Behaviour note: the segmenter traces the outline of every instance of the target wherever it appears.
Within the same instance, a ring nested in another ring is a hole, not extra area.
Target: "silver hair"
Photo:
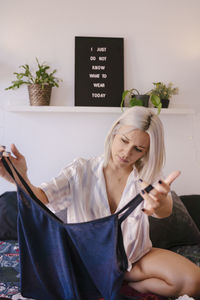
[[[140,177],[148,183],[152,183],[156,180],[160,173],[164,165],[165,159],[164,131],[162,123],[158,116],[149,108],[137,106],[134,107],[129,108],[116,120],[109,131],[107,136],[105,140],[104,149],[104,167],[106,167],[110,158],[111,154],[111,150],[112,144],[114,137],[118,131],[121,126],[126,125],[131,126],[133,130],[138,129],[148,133],[150,138],[150,145],[149,150],[144,157],[143,157],[134,164],[138,171]]]

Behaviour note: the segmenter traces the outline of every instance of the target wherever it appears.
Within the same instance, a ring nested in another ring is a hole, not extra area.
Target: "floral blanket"
[[[0,300],[2,296],[9,299],[16,299],[14,295],[20,294],[19,293],[19,247],[17,241],[0,241]],[[200,266],[200,245],[195,245],[193,246],[188,246],[173,248],[172,250],[186,257],[191,260],[199,266]],[[140,296],[139,299],[144,300],[144,299],[159,300],[163,300],[168,298],[166,298],[148,294],[139,294],[131,289],[127,286],[122,286],[122,290],[128,297]],[[25,299],[23,298],[17,298],[18,299]]]

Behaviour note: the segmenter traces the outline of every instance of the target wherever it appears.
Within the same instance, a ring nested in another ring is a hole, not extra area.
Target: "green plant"
[[[122,109],[126,98],[128,98],[129,105],[132,106],[141,106],[143,105],[142,100],[138,99],[135,96],[137,95],[134,93],[136,90],[137,94],[138,95],[139,95],[139,91],[138,90],[133,88],[134,89],[126,90],[124,91],[122,95],[122,100],[120,105]]]
[[[137,95],[141,95],[137,89],[133,88],[134,89],[126,90],[124,91],[122,95],[122,100],[120,105],[123,110],[124,103],[126,98],[130,106],[143,106],[143,102],[141,99],[137,99]],[[150,91],[149,93],[145,93],[145,95],[149,95],[149,99],[154,106],[155,107],[158,109],[158,114],[160,113],[162,106],[160,99],[160,97],[153,92]],[[134,93],[136,92],[137,94]]]
[[[150,100],[154,107],[155,107],[158,109],[158,113],[159,115],[162,107],[162,105],[161,100],[159,96],[152,92],[150,94]]]
[[[18,67],[22,68],[22,72],[15,72],[12,74],[16,75],[16,80],[12,81],[12,85],[6,88],[6,90],[19,88],[21,86],[25,84],[28,85],[35,84],[39,84],[43,88],[45,87],[43,86],[59,87],[59,81],[61,81],[62,80],[54,76],[57,70],[53,70],[51,73],[47,73],[50,68],[50,66],[49,66],[45,63],[40,64],[37,58],[36,57],[37,65],[38,69],[35,71],[35,75],[31,70],[30,67],[27,63]]]
[[[167,84],[167,85],[162,82],[157,82],[153,83],[154,87],[150,92],[151,95],[152,93],[160,97],[160,99],[167,99],[169,100],[173,95],[177,95],[179,91],[180,90],[176,87],[173,87],[173,83],[169,82],[171,83]]]

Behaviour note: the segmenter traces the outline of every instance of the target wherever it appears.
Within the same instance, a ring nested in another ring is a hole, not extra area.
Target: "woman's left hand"
[[[171,196],[168,194],[170,190],[170,186],[175,179],[180,175],[180,171],[174,171],[164,180],[159,180],[152,190],[148,193],[144,190],[147,185],[145,182],[142,182],[142,188],[141,195],[144,199],[144,207],[143,212],[147,214],[149,217],[149,215],[153,215],[158,218],[163,218],[168,216],[171,214],[172,210],[173,203],[172,202]]]

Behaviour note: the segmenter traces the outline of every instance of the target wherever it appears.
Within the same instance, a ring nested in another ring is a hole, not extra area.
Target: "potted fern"
[[[27,85],[29,94],[30,105],[49,105],[51,96],[52,87],[59,87],[59,81],[62,81],[56,77],[55,78],[56,69],[49,73],[50,66],[49,66],[45,63],[40,64],[37,58],[36,59],[37,65],[37,69],[34,74],[30,68],[31,67],[27,64],[22,65],[19,67],[23,70],[20,72],[14,72],[15,77],[16,75],[16,80],[12,81],[12,85],[6,88],[6,90],[15,89],[19,88],[23,85]]]

